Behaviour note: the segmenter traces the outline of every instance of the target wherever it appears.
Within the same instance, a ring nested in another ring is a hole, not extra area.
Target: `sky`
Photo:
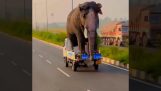
[[[72,0],[37,0],[33,0],[33,18],[33,24],[38,23],[46,23],[47,21],[47,15],[48,17],[48,23],[49,23],[66,22],[67,16],[72,9]],[[102,4],[102,9],[103,15],[99,15],[100,18],[102,19],[108,16],[109,17],[112,19],[119,18],[117,19],[124,18],[128,19],[128,17],[129,9],[128,11],[129,0],[73,0],[74,1],[73,4],[74,8],[78,6],[81,3],[88,1],[94,1]],[[46,5],[47,3],[47,7],[46,9]]]

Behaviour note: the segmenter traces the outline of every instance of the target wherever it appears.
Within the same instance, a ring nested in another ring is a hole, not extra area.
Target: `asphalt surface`
[[[129,82],[129,91],[161,91],[161,86],[155,85],[151,83],[146,82],[139,80],[131,78],[133,79],[131,79],[130,77]]]
[[[67,68],[65,66],[62,55],[62,49],[55,47],[45,43],[38,40],[33,39],[33,44],[29,43],[25,41],[14,38],[4,34],[0,33],[0,73],[0,91],[161,91],[161,89],[159,86],[148,84],[145,82],[143,82],[132,79],[129,80],[128,71],[127,71],[104,64],[101,64],[98,72],[95,72],[92,67],[90,68],[83,68],[77,69],[80,71],[78,72],[72,72],[71,67]]]
[[[32,54],[32,43],[27,42],[20,39],[18,39],[14,37],[10,37],[10,36],[3,33],[0,33],[0,91],[31,91],[32,89]]]
[[[122,70],[105,64],[101,64],[98,72],[94,71],[95,70],[91,67],[87,68],[80,68],[79,67],[78,72],[73,72],[71,68],[72,67],[66,68],[63,60],[63,56],[62,49],[53,46],[40,41],[35,39],[33,39],[33,91],[129,91],[129,84],[128,71]]]
[[[135,79],[129,79],[128,71],[124,70],[105,64],[101,64],[98,72],[94,71],[92,67],[86,68],[80,68],[79,67],[78,72],[73,72],[71,68],[71,67],[66,68],[63,60],[62,53],[62,49],[58,47],[49,44],[36,39],[33,39],[33,91],[161,91],[161,87],[156,85]]]

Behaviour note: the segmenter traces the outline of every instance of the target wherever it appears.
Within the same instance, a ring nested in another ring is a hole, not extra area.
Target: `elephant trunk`
[[[90,59],[92,62],[93,58],[93,54],[97,49],[96,36],[97,38],[96,33],[96,31],[92,31],[88,33],[88,37],[89,47],[89,51]]]

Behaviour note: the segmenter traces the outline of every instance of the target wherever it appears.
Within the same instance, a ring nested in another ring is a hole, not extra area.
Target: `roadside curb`
[[[39,39],[35,37],[32,38],[45,43],[56,47],[60,49],[63,49],[63,47],[49,42]]]
[[[103,62],[113,65],[117,66],[122,68],[129,69],[129,64],[121,63],[123,62],[118,61],[105,57],[103,57],[102,60]]]
[[[0,34],[2,34],[10,38],[12,38],[26,43],[31,44],[32,44],[32,41],[27,40],[19,38],[19,37],[11,35],[7,33],[3,32],[0,31]]]
[[[155,77],[151,76],[153,75],[148,73],[147,72],[135,69],[131,69],[130,67],[129,71],[129,75],[134,78],[135,78],[148,82],[153,83],[159,85],[161,85],[161,76],[153,78]]]

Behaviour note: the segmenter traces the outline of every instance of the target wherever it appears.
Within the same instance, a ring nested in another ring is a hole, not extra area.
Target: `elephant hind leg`
[[[75,34],[71,34],[69,37],[69,38],[71,42],[72,49],[74,48],[72,47],[78,46],[77,38]]]

